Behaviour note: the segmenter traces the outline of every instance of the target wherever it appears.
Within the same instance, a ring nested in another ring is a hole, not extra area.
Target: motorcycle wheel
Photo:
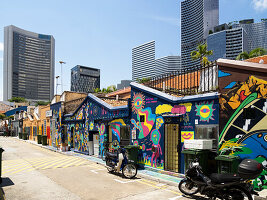
[[[193,195],[197,193],[198,193],[199,189],[197,185],[191,181],[186,179],[182,179],[184,180],[181,180],[178,186],[179,190],[183,193],[187,195]]]
[[[135,177],[137,173],[137,169],[135,165],[133,164],[127,164],[127,165],[123,167],[122,172],[123,176],[130,179]]]
[[[109,173],[113,173],[114,172],[114,168],[112,167],[106,166],[107,169]]]
[[[253,200],[252,195],[246,190],[242,188],[236,187],[229,189],[229,195],[227,195],[227,199],[232,200]]]

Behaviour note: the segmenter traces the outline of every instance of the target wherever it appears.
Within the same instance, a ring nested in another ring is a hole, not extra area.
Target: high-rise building
[[[39,100],[48,101],[52,99],[54,95],[54,85],[55,45],[55,41],[52,35],[48,35],[40,34],[24,30],[11,25],[4,28],[4,57],[3,80],[3,99],[7,100],[13,97],[23,97],[29,100]]]
[[[71,91],[80,92],[90,93],[94,92],[94,89],[99,88],[100,88],[100,69],[93,68],[79,65],[77,65],[71,69]]]
[[[213,55],[209,56],[209,60],[214,61],[220,58],[235,59],[240,53],[245,51],[249,52],[254,49],[259,47],[267,49],[267,22],[265,21],[258,23],[254,23],[253,19],[248,20],[242,20],[237,24],[229,25],[225,24],[215,27],[214,28],[214,33],[210,34],[207,38],[208,50],[213,50]]]
[[[151,41],[151,42],[146,43],[136,47],[132,49],[132,80],[135,81],[138,79],[146,78],[150,77],[155,76],[155,41]]]
[[[187,68],[192,67],[199,64],[199,61],[193,61],[191,58],[191,52],[196,50],[197,44],[204,43],[211,29],[219,24],[219,0],[185,0],[181,2],[181,56],[182,68]]]
[[[133,81],[130,80],[121,80],[121,83],[117,84],[117,90],[123,89],[129,87],[131,82]]]
[[[167,56],[159,58],[156,59],[156,63],[155,74],[158,75],[169,73],[175,71],[177,71],[181,69],[181,57],[179,56]]]

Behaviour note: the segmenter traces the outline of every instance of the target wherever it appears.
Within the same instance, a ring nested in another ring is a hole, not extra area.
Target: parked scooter
[[[107,151],[105,154],[106,166],[108,171],[112,173],[114,172],[118,172],[122,171],[123,176],[130,179],[135,177],[137,174],[137,168],[133,161],[129,160],[127,157],[127,153],[125,149],[123,148],[119,148],[119,149],[117,152],[113,153]]]
[[[224,200],[253,200],[252,195],[259,195],[253,189],[252,185],[249,180],[254,179],[260,175],[263,169],[263,165],[252,159],[246,159],[241,162],[238,168],[238,174],[222,174],[212,173],[209,177],[204,175],[200,166],[196,158],[189,166],[189,168],[186,172],[185,177],[178,185],[179,190],[184,194],[189,195],[193,195],[199,192],[203,195],[205,195],[212,200],[216,200],[216,198]]]

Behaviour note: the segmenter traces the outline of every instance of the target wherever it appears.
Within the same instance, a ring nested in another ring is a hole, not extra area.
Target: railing
[[[143,83],[144,85],[160,91],[178,96],[182,96],[199,94],[211,92],[214,92],[218,90],[218,67],[215,61],[209,65],[204,67],[202,66],[198,66],[190,68],[184,69],[166,74],[159,75],[151,78],[150,81]]]

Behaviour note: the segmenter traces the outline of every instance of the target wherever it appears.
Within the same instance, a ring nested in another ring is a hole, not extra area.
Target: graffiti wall
[[[202,100],[199,98],[186,102],[182,101],[173,101],[138,88],[132,87],[131,97],[132,101],[131,129],[133,137],[132,138],[133,145],[140,145],[142,148],[142,156],[139,161],[139,163],[149,166],[161,169],[164,169],[165,155],[164,149],[165,147],[165,128],[164,124],[178,123],[180,127],[177,134],[177,140],[181,141],[181,145],[180,152],[183,148],[183,144],[184,140],[194,139],[195,135],[195,124],[201,125],[214,124],[218,124],[219,108],[218,97],[213,97],[209,100]],[[180,154],[181,160],[181,171],[183,171],[183,158]]]
[[[267,155],[267,81],[267,77],[263,78],[261,73],[261,75],[250,72],[245,74],[231,70],[227,68],[220,67],[219,74],[219,81],[221,82],[220,89],[222,93],[220,100],[220,125],[219,152],[223,155],[234,155],[238,156],[242,159],[248,158],[257,160],[266,165],[267,161],[266,159]],[[267,175],[267,171],[264,171],[258,178],[253,181],[254,187],[257,189],[267,188],[267,182],[265,178]],[[241,76],[243,80],[239,80]]]
[[[51,136],[50,136],[52,141],[52,145],[55,146],[59,146],[61,143],[61,135],[62,117],[61,102],[60,102],[50,105],[50,109],[52,110],[52,120],[50,122],[51,132]]]
[[[74,113],[75,114],[65,116],[64,121],[68,126],[67,130],[68,134],[68,141],[70,145],[73,137],[74,150],[79,152],[88,153],[88,146],[89,134],[92,134],[92,131],[99,131],[99,155],[100,157],[104,155],[104,144],[108,137],[108,124],[111,120],[112,132],[114,133],[114,137],[118,137],[120,132],[119,130],[121,125],[124,124],[122,119],[113,120],[117,118],[128,116],[129,114],[128,108],[118,109],[113,109],[107,108],[105,104],[104,106],[102,101],[95,97],[93,99],[88,96],[85,100]],[[74,126],[75,128],[73,133],[72,131]]]

